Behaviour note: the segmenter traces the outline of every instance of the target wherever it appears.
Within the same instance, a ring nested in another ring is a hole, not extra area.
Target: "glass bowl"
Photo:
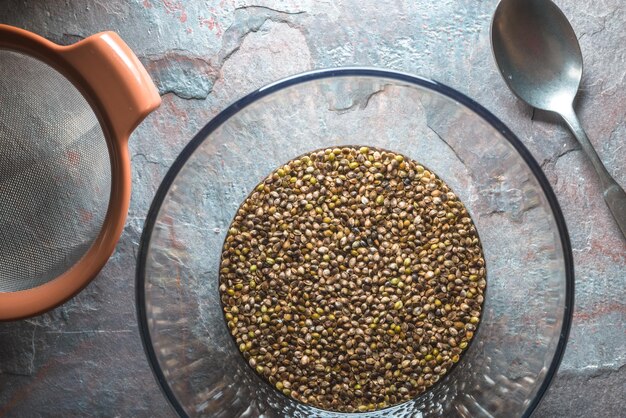
[[[235,102],[206,125],[181,153],[161,184],[147,218],[141,244],[137,275],[137,304],[140,327],[147,356],[164,393],[180,416],[235,417],[324,417],[345,415],[380,417],[455,416],[529,416],[537,406],[557,369],[567,341],[573,306],[573,270],[571,250],[565,224],[556,198],[539,166],[515,135],[483,107],[452,89],[432,81],[393,71],[361,68],[346,68],[308,72],[264,87]],[[365,145],[399,152],[429,167],[455,191],[471,214],[482,242],[487,270],[487,286],[482,319],[471,345],[448,375],[427,392],[409,402],[375,412],[348,414],[328,412],[291,400],[259,378],[243,359],[225,324],[218,294],[218,273],[222,244],[236,210],[256,185],[277,167],[297,156],[318,149],[345,145]]]

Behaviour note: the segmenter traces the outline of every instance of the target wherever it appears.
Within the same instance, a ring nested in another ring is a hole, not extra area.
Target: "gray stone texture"
[[[280,78],[309,69],[349,65],[385,67],[433,78],[465,93],[493,112],[521,138],[545,171],[557,195],[569,227],[576,269],[576,306],[570,339],[559,373],[535,416],[541,417],[626,416],[623,401],[626,397],[626,291],[626,245],[601,197],[600,185],[592,168],[565,127],[551,115],[528,108],[514,97],[499,76],[490,52],[489,25],[497,0],[389,1],[199,0],[63,0],[31,1],[3,0],[0,4],[0,22],[31,30],[59,43],[69,44],[98,31],[116,30],[150,71],[162,95],[163,105],[132,134],[133,194],[126,228],[115,253],[99,276],[78,296],[50,313],[24,321],[0,324],[0,416],[15,417],[50,416],[174,416],[153,377],[142,348],[135,317],[134,284],[136,254],[146,212],[165,173],[183,147],[200,128],[227,105],[249,91]],[[626,4],[621,0],[578,1],[557,0],[577,32],[586,63],[577,108],[587,132],[607,168],[619,183],[626,187]]]

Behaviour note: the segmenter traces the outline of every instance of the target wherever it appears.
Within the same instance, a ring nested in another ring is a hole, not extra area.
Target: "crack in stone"
[[[176,48],[166,52],[162,55],[150,55],[141,57],[147,70],[152,75],[159,90],[160,95],[173,94],[182,99],[187,100],[205,100],[212,91],[214,81],[217,77],[213,64],[208,60],[202,57],[189,55],[183,50]],[[188,81],[186,84],[182,81]]]
[[[135,161],[135,158],[139,157],[144,159],[146,163],[154,165],[158,165],[164,168],[169,168],[169,165],[159,161],[150,160],[145,154],[141,153],[137,153],[133,155],[131,159],[131,163]]]
[[[351,105],[347,107],[337,107],[329,106],[328,110],[332,112],[335,112],[339,114],[343,114],[355,109],[358,105],[358,101],[353,101]]]
[[[621,125],[621,124],[617,123],[611,131],[608,136],[609,141],[611,141],[617,132]],[[613,152],[614,154],[624,145],[622,144],[621,143]],[[624,118],[621,119],[624,120]]]
[[[366,97],[365,102],[361,108],[363,110],[367,108],[369,104],[371,99],[376,95],[380,94],[386,91],[387,87],[391,86],[389,85],[391,84],[384,84],[382,88],[370,94]]]
[[[166,51],[161,55],[143,57],[149,70],[153,74],[161,95],[172,94],[183,100],[205,100],[211,94],[214,84],[220,77],[221,70],[226,62],[232,58],[240,49],[249,34],[259,32],[268,21],[286,24],[291,27],[301,31],[301,27],[285,17],[306,14],[306,11],[289,12],[264,6],[251,5],[247,6],[241,6],[234,9],[235,18],[233,22],[225,31],[222,37],[222,46],[212,59],[207,59],[193,55],[188,55],[185,50],[177,48]],[[207,85],[198,87],[197,83],[204,81]],[[181,63],[188,63],[187,68],[181,68]],[[182,76],[177,75],[176,71],[182,71]],[[196,67],[202,67],[199,72]],[[170,65],[172,62],[177,65]]]
[[[230,51],[220,58],[220,62],[219,67],[223,67],[224,63],[228,61],[235,53],[239,51],[246,37],[252,33],[255,33],[259,31],[262,26],[266,21],[266,19],[259,28],[253,29],[251,29],[243,34],[239,39],[239,41],[237,45]]]
[[[287,19],[274,16],[268,14],[260,17],[263,19],[257,23],[246,21],[244,31],[237,37],[235,46],[230,50],[225,53],[224,41],[222,48],[218,53],[218,62],[216,66],[221,69],[223,66],[241,47],[248,35],[258,32],[268,21],[286,24],[293,28],[300,29],[300,27]],[[242,10],[255,9],[264,10],[274,13],[292,15],[304,14],[304,11],[291,13],[278,10],[263,6],[243,6],[235,9],[235,12]],[[223,40],[228,38],[230,34],[235,32],[240,28],[235,24],[236,20],[228,27],[224,33]]]
[[[6,370],[4,371],[0,370],[0,375],[15,376],[26,377],[30,377],[34,374],[32,372],[28,371],[29,372],[11,371]]]
[[[545,169],[546,166],[551,165],[555,165],[559,159],[568,154],[575,151],[581,151],[581,150],[580,146],[576,146],[572,148],[570,148],[560,153],[553,157],[544,160],[540,165],[541,169]]]
[[[85,39],[85,36],[78,34],[65,32],[60,34],[60,37],[52,34],[48,36],[51,41],[60,45],[71,45],[75,43]]]
[[[618,9],[616,8],[602,17],[602,24],[600,28],[596,30],[594,30],[590,33],[585,32],[581,32],[580,36],[577,37],[579,41],[583,39],[583,37],[587,36],[588,37],[592,37],[597,34],[605,30],[606,30],[606,24],[608,19],[613,17],[617,12]],[[598,16],[593,16],[596,17]]]
[[[617,364],[613,367],[609,366],[597,367],[592,367],[584,368],[580,370],[571,370],[571,369],[560,371],[559,374],[561,374],[565,377],[570,378],[581,377],[586,381],[590,381],[596,379],[600,379],[608,377],[612,375],[618,375],[626,372],[626,364],[617,365]]]
[[[461,163],[465,166],[465,162],[464,160],[457,152],[440,134],[426,121],[426,125],[429,129],[431,131],[450,149]]]
[[[179,93],[181,92],[176,89],[172,88],[173,89],[164,89],[159,91],[160,96],[165,96],[169,94],[171,94],[183,100],[192,101],[202,101],[206,100],[209,95],[212,92],[210,91],[205,94],[194,96],[190,96],[185,94]]]
[[[291,12],[275,9],[265,6],[257,5],[247,5],[245,6],[241,6],[237,7],[234,9],[235,11],[240,10],[257,9],[261,9],[277,13],[289,15],[296,15],[305,14],[306,12],[307,11],[303,11]]]
[[[373,92],[368,94],[365,98],[361,99],[354,100],[349,106],[345,107],[337,107],[329,106],[328,111],[335,112],[339,114],[343,114],[356,109],[357,108],[363,110],[367,108],[370,102],[373,97],[386,91],[390,84],[384,84],[383,87]]]
[[[466,165],[464,160],[448,142],[432,127],[428,121],[428,116],[426,113],[425,117],[425,121],[426,127],[438,137],[454,154],[457,158],[464,166]],[[426,107],[419,96],[418,99],[423,109],[426,109]]]

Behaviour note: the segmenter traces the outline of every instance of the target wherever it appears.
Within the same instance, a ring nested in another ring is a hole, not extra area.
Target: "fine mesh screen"
[[[62,75],[46,64],[27,55],[0,49],[0,292],[10,292],[33,288],[54,279],[77,263],[86,252],[100,232],[107,209],[110,191],[110,160],[105,137],[95,114],[80,92]]]

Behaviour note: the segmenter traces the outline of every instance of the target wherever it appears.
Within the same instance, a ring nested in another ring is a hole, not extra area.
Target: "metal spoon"
[[[566,17],[558,7],[549,0],[501,0],[497,7],[491,26],[491,40],[493,52],[497,65],[507,85],[522,100],[536,108],[557,113],[562,117],[592,163],[601,181],[604,198],[624,237],[626,237],[626,193],[609,174],[586,135],[573,108],[573,102],[580,85],[583,64],[581,51],[575,34]]]

